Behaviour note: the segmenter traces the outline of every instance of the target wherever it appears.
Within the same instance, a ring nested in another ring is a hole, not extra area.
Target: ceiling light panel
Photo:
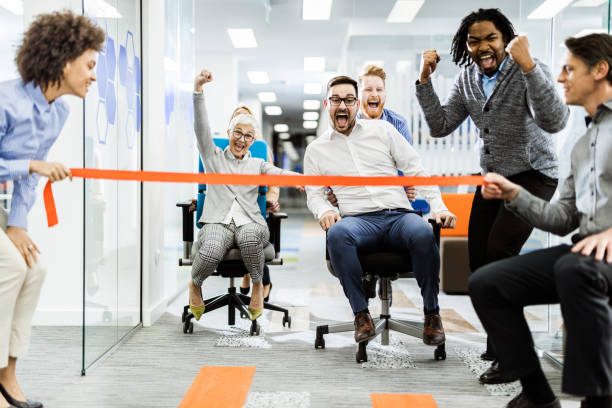
[[[306,129],[316,129],[318,126],[318,122],[316,121],[303,121],[303,128]]]
[[[23,2],[20,0],[0,0],[0,7],[4,8],[10,12],[16,15],[23,15]]]
[[[279,133],[278,137],[282,140],[286,140],[290,139],[290,134],[288,133]]]
[[[303,0],[303,12],[302,16],[303,20],[329,20],[331,12],[332,0]]]
[[[306,110],[319,110],[320,108],[320,104],[321,104],[320,100],[313,99],[311,100],[304,100],[303,103],[303,109]]]
[[[322,89],[322,85],[319,83],[304,83],[304,93],[307,94],[317,95],[321,94]]]
[[[265,106],[264,109],[265,113],[270,116],[278,116],[282,114],[282,110],[280,106],[276,106],[275,105],[271,106]]]
[[[276,94],[273,92],[260,92],[257,94],[260,101],[264,103],[276,102]]]
[[[310,112],[304,112],[303,115],[303,120],[306,121],[317,121],[319,118],[319,113],[314,111]]]
[[[388,16],[386,21],[390,23],[407,23],[412,22],[418,13],[424,3],[424,0],[397,0]]]
[[[304,57],[304,71],[309,72],[324,72],[325,70],[325,57]]]
[[[549,19],[553,17],[570,4],[574,0],[545,0],[532,12],[528,15],[527,19]]]
[[[235,48],[253,48],[257,47],[257,43],[252,29],[249,28],[245,29],[227,29],[228,34]]]
[[[270,82],[270,80],[267,72],[263,71],[251,71],[247,72],[247,74],[249,81],[253,84],[266,84]]]
[[[286,124],[275,124],[274,126],[274,130],[275,132],[284,133],[289,131],[289,126]]]

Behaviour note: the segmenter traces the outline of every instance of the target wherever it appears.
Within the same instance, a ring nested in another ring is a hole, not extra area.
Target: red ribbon
[[[447,176],[413,177],[402,176],[380,177],[338,176],[317,176],[233,174],[199,173],[184,173],[141,171],[115,170],[105,170],[82,168],[71,169],[72,177],[94,179],[118,180],[148,182],[179,182],[188,183],[242,185],[309,186],[413,186],[433,185],[444,186],[469,185],[480,185],[484,183],[483,176]],[[50,181],[48,181],[44,189],[44,201],[49,227],[55,226],[58,222],[56,209]]]

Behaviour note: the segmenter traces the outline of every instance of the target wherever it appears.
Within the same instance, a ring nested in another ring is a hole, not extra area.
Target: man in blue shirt
[[[42,403],[27,400],[19,386],[15,374],[17,358],[23,357],[29,344],[32,317],[37,304],[46,271],[38,258],[39,251],[27,232],[27,215],[36,198],[36,187],[41,175],[54,182],[71,176],[70,169],[60,163],[50,163],[45,161],[49,151],[61,131],[69,113],[68,104],[59,97],[67,94],[85,98],[88,88],[95,80],[96,53],[102,49],[105,39],[105,32],[86,17],[63,11],[38,16],[25,33],[15,59],[21,78],[0,83],[0,181],[12,181],[14,187],[8,220],[4,208],[0,210],[0,299],[0,406],[42,407]]]
[[[373,65],[366,66],[363,74],[359,76],[360,98],[359,112],[357,116],[358,119],[377,119],[384,120],[392,124],[405,139],[411,144],[413,143],[408,126],[407,120],[400,114],[388,109],[384,108],[386,100],[386,89],[385,85],[386,75],[385,71],[380,67]]]

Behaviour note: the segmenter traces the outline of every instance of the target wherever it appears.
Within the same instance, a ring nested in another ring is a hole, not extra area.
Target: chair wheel
[[[187,311],[183,311],[182,316],[182,321],[184,324],[187,314],[188,316],[188,312]]]
[[[248,314],[244,313],[245,312],[240,311],[240,316],[243,320],[244,319],[248,318]]]
[[[286,323],[287,325],[288,326],[286,327],[291,328],[291,317],[287,315],[286,314],[283,318],[283,326],[284,328]]]
[[[193,333],[193,322],[191,322],[191,319],[187,319],[187,317],[183,324],[183,333]]]
[[[359,363],[367,362],[368,360],[366,348],[368,342],[366,341],[358,344],[358,350],[356,353],[356,362]]]
[[[445,345],[443,344],[437,347],[434,352],[434,356],[435,360],[446,360],[446,356]]]
[[[193,322],[190,321],[189,324],[188,333],[191,334],[192,334],[194,329]]]

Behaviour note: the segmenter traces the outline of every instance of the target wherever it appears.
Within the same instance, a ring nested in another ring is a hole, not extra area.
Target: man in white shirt
[[[331,262],[355,315],[355,342],[367,341],[376,335],[362,283],[362,271],[357,254],[359,250],[389,249],[410,252],[412,260],[411,268],[421,289],[425,318],[423,340],[426,345],[438,345],[444,343],[445,337],[438,306],[439,278],[439,254],[432,230],[422,217],[414,213],[402,186],[332,186],[338,201],[337,209],[326,199],[324,187],[306,186],[308,207],[327,233],[327,245]],[[357,120],[358,89],[356,81],[346,76],[340,76],[331,79],[327,87],[327,96],[323,103],[331,119],[331,128],[307,147],[304,160],[304,173],[308,175],[384,176],[397,176],[398,169],[408,176],[427,176],[417,153],[398,131],[387,121]],[[438,187],[434,186],[418,187],[419,194],[429,201],[435,221],[446,227],[454,227],[456,218],[444,205]]]

